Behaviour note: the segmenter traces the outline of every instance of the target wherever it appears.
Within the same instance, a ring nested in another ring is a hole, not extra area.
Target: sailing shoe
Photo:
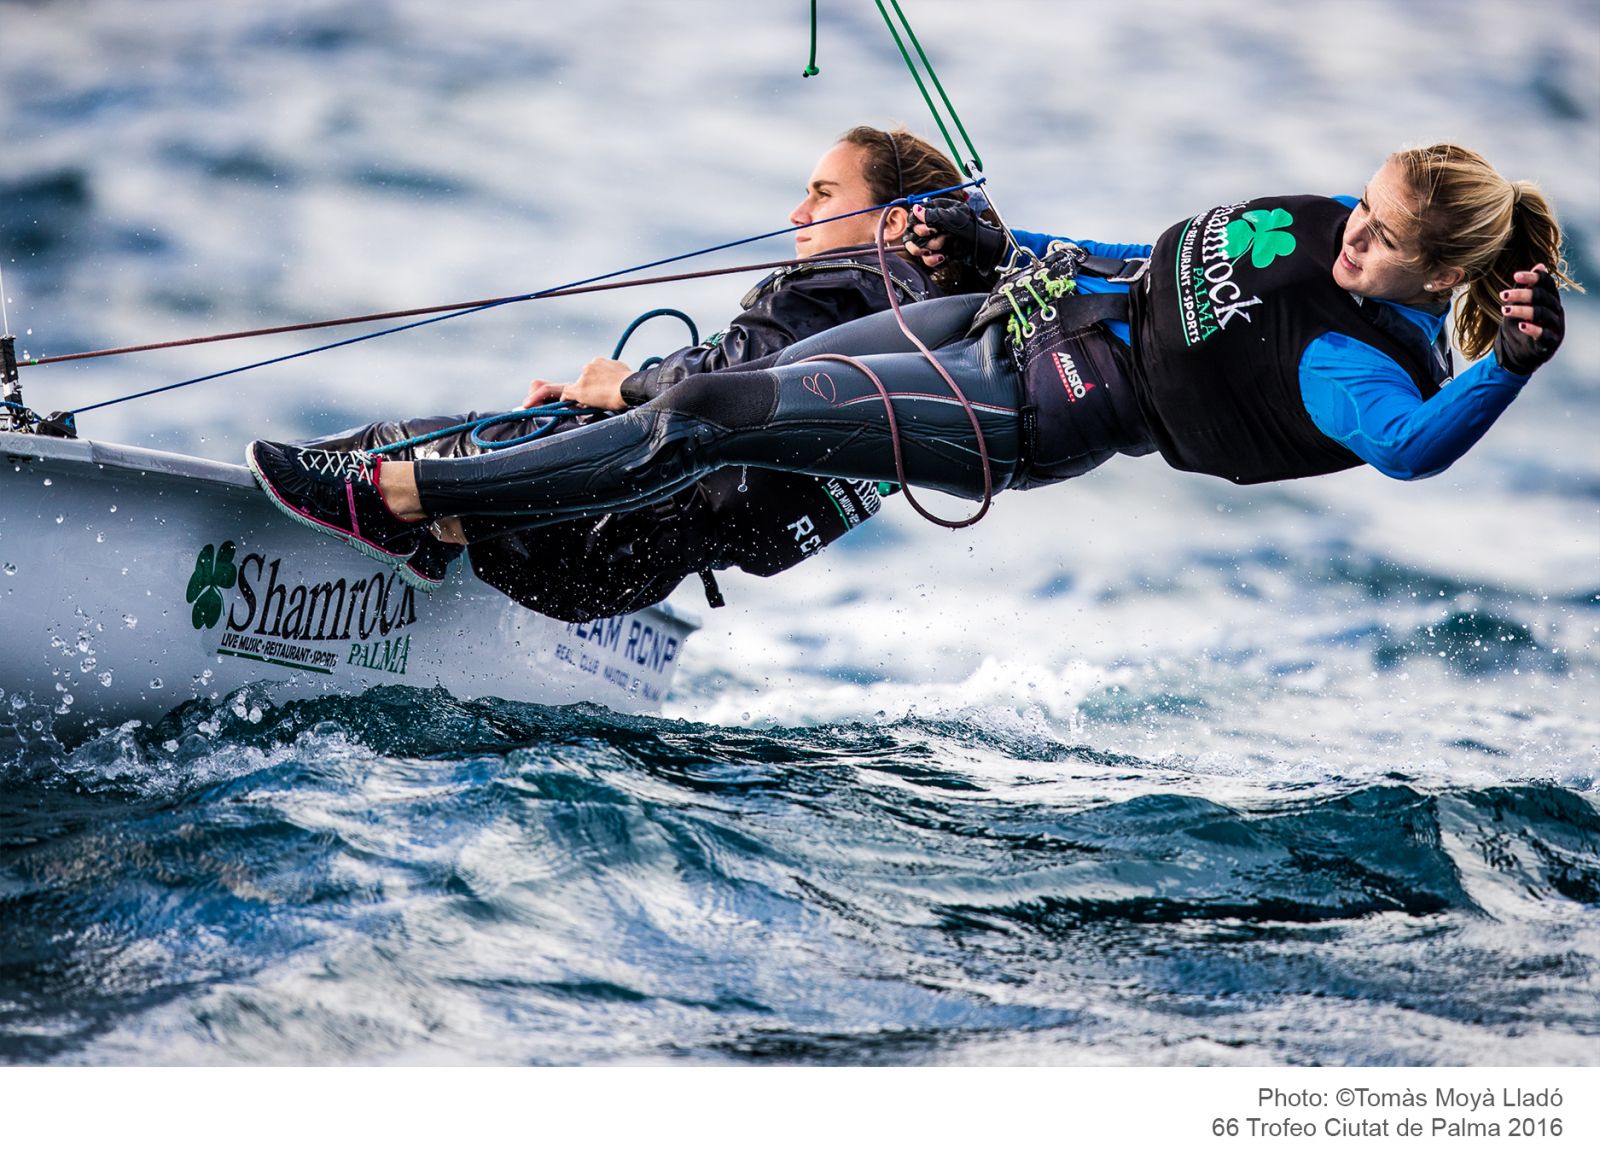
[[[399,568],[399,574],[402,580],[413,587],[429,593],[435,592],[442,586],[450,565],[464,550],[464,546],[439,540],[430,534],[424,534],[417,549]]]
[[[341,452],[256,440],[247,447],[247,463],[270,500],[290,518],[328,535],[340,538],[373,558],[402,567],[426,535],[424,521],[406,522],[391,513],[376,483],[382,460],[365,452]]]

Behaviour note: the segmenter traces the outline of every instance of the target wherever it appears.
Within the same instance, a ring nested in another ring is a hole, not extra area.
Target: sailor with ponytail
[[[1476,359],[1494,350],[1502,367],[1525,376],[1547,361],[1561,341],[1562,322],[1558,288],[1577,289],[1562,255],[1561,230],[1551,207],[1533,182],[1506,180],[1480,154],[1453,143],[1396,152],[1391,158],[1417,196],[1416,210],[1406,215],[1407,224],[1415,229],[1422,263],[1463,269],[1454,329],[1456,343],[1467,358]],[[1437,288],[1448,299],[1448,289]]]

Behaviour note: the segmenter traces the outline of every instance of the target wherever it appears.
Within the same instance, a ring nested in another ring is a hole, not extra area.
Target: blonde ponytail
[[[1390,159],[1400,166],[1418,200],[1415,228],[1424,266],[1460,267],[1465,273],[1454,325],[1455,340],[1465,356],[1476,359],[1489,351],[1502,318],[1499,292],[1514,286],[1513,273],[1544,263],[1563,288],[1584,291],[1571,277],[1562,250],[1562,232],[1549,202],[1533,182],[1505,180],[1480,154],[1458,145],[1444,143],[1396,152]]]

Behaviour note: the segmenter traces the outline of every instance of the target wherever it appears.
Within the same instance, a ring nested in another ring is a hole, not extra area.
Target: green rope
[[[883,0],[874,0],[897,46],[950,150],[951,154],[962,166],[967,175],[974,176],[984,168],[971,139],[941,84],[933,67],[904,14],[897,0],[889,1],[917,52],[944,105],[967,147],[971,157],[970,163],[961,160],[961,154],[949,132],[899,34],[884,7]]]
[[[811,0],[810,37],[810,55],[809,62],[802,74],[803,79],[819,74],[819,70],[816,64],[817,46],[817,0]]]
[[[947,112],[966,146],[971,161],[962,160],[962,151],[957,146],[900,33],[881,0],[875,0],[878,9],[953,157],[968,177],[972,177],[983,171],[983,164],[971,139],[916,35],[897,0],[888,0],[891,5]],[[806,77],[817,75],[819,71],[816,65],[817,43],[817,0],[810,0],[810,61],[801,76]]]

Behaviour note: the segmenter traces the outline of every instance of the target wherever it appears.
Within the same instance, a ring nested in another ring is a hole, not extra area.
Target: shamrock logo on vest
[[[218,550],[208,543],[200,552],[187,587],[186,601],[193,604],[192,622],[195,629],[213,628],[221,618],[223,601],[220,590],[232,588],[237,580],[238,570],[233,560],[235,544],[226,540]]]
[[[1246,211],[1241,218],[1228,223],[1225,232],[1225,255],[1230,260],[1236,260],[1249,251],[1253,267],[1263,270],[1279,256],[1286,256],[1294,251],[1297,243],[1295,237],[1284,230],[1294,223],[1292,215],[1282,207],[1269,210],[1259,209]]]

